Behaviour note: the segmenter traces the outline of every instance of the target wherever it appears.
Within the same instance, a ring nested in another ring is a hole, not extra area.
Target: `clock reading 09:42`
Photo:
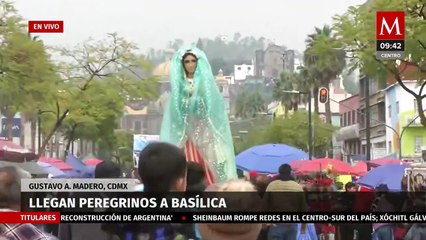
[[[405,49],[405,41],[403,40],[377,40],[376,43],[376,51],[404,51]]]

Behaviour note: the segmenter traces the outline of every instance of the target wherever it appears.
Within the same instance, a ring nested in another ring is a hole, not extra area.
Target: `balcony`
[[[336,140],[339,141],[343,141],[351,139],[355,139],[359,138],[359,124],[354,124],[349,126],[343,127],[339,130],[336,136]]]
[[[423,126],[419,117],[416,116],[418,116],[417,113],[413,113],[415,114],[409,114],[411,115],[404,116],[404,118],[401,125],[404,127],[411,125],[408,127],[414,127]]]
[[[379,91],[375,93],[372,93],[370,96],[370,106],[381,103],[381,102],[385,102],[385,92],[383,91]],[[360,103],[359,107],[360,109],[364,109],[365,107],[365,98],[363,97],[364,98],[360,98]]]
[[[374,126],[371,126],[370,129],[370,137],[373,138],[384,136],[386,135],[386,125],[382,124],[378,124]],[[361,140],[365,140],[366,138],[366,128],[361,128],[359,132],[359,136]]]

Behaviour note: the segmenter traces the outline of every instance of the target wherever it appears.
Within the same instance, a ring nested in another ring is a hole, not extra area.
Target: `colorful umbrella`
[[[48,163],[62,171],[71,171],[73,170],[72,166],[71,166],[63,161],[59,159],[47,157],[41,157],[39,158],[39,162],[41,162]]]
[[[40,161],[36,163],[41,167],[47,172],[52,175],[53,178],[58,178],[65,177],[66,175],[65,173],[54,166],[50,164],[45,162],[40,162]]]
[[[244,151],[237,156],[236,159],[237,168],[246,171],[250,171],[254,170],[260,173],[277,173],[279,168],[283,164],[289,164],[295,160],[301,160],[309,158],[308,154],[301,150],[284,144],[267,144],[265,145],[261,145],[250,148]]]
[[[367,163],[364,161],[359,161],[352,167],[352,171],[353,175],[355,175],[359,176],[365,174],[368,170]]]
[[[377,167],[371,170],[364,175],[359,178],[358,184],[373,188],[373,189],[382,184],[386,184],[389,190],[394,191],[401,191],[401,181],[404,175],[404,171],[408,165],[402,164],[392,164],[390,165],[385,165]]]
[[[380,159],[375,159],[370,161],[369,164],[373,165],[374,166],[380,166],[390,164],[398,164],[402,162],[398,159],[390,158],[378,158]]]
[[[322,158],[320,159],[316,159],[309,161],[305,161],[295,170],[296,174],[301,174],[306,173],[323,171],[325,170],[333,173],[342,174],[351,174],[352,172],[352,167],[348,164],[340,160],[333,159],[329,158]]]
[[[89,160],[85,160],[84,163],[85,164],[88,166],[95,166],[102,162],[103,162],[103,160],[95,159],[87,159]]]

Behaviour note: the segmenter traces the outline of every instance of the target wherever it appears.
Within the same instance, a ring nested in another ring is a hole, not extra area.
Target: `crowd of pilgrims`
[[[215,184],[207,185],[205,179],[206,174],[203,167],[194,162],[188,162],[183,151],[173,145],[159,142],[150,144],[140,153],[139,164],[134,176],[143,186],[143,191],[148,193],[165,192],[185,192],[197,194],[205,192],[256,192],[266,203],[263,210],[271,212],[323,212],[327,211],[350,212],[422,212],[426,209],[424,192],[389,193],[386,185],[381,185],[373,192],[362,193],[361,188],[352,182],[345,183],[335,182],[325,173],[318,173],[308,176],[294,176],[290,164],[280,165],[277,176],[269,176],[250,172],[248,177]],[[381,223],[371,224],[359,222],[342,224],[278,223],[274,224],[244,223],[223,224],[219,223],[188,224],[89,224],[79,223],[39,226],[28,224],[0,224],[0,240],[45,240],[49,239],[72,240],[92,239],[97,240],[155,240],[201,239],[206,240],[240,240],[272,239],[283,240],[369,240],[392,240],[400,239],[417,240],[426,239],[426,224],[399,224]],[[13,167],[0,168],[0,211],[20,211],[20,179],[32,177]],[[122,178],[121,168],[113,162],[105,161],[96,166],[95,178]],[[230,207],[242,208],[250,206],[250,199],[236,199],[236,203],[243,201],[248,203]],[[271,195],[278,192],[283,192],[277,199]],[[401,181],[402,189],[406,189],[404,180]]]

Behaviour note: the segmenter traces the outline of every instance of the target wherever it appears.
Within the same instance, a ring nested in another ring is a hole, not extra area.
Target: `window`
[[[392,109],[390,104],[388,107],[388,116],[390,119],[392,115],[391,112]]]
[[[351,114],[352,114],[350,110],[348,113],[347,111],[348,116],[347,117],[347,125],[351,125]]]
[[[144,120],[142,126],[143,124],[143,128],[141,133],[146,133],[146,132],[148,128],[148,122],[146,119]]]
[[[352,112],[352,124],[356,124],[356,112],[354,109]]]
[[[341,114],[340,117],[340,126],[343,127],[344,126],[343,123],[343,114]]]
[[[399,114],[399,101],[397,101],[396,104],[396,114]]]
[[[415,137],[415,151],[416,153],[420,153],[421,152],[421,148],[423,144],[423,137]]]
[[[140,134],[142,130],[142,125],[140,121],[135,121],[134,124],[134,131],[136,134]]]
[[[346,126],[347,124],[347,113],[346,111],[343,115],[343,126]]]
[[[359,118],[358,119],[359,124],[360,122],[360,127],[363,128],[365,127],[365,110],[361,110],[361,112],[359,116],[361,117]]]

